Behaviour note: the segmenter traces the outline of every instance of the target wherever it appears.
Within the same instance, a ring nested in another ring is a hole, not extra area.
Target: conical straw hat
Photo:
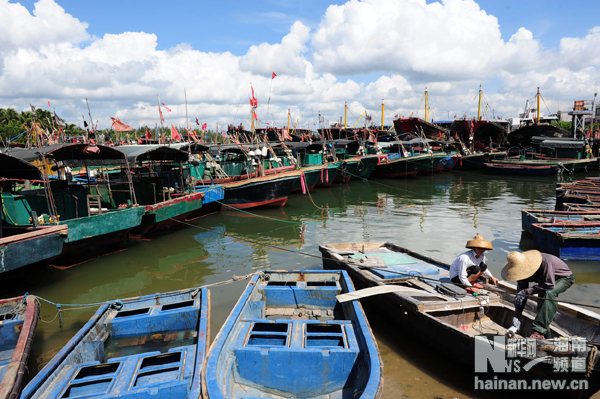
[[[468,241],[465,247],[473,249],[474,248],[480,248],[488,250],[492,250],[493,248],[491,242],[485,240],[483,236],[479,235],[475,235],[474,239]]]
[[[530,250],[525,252],[512,251],[507,256],[507,262],[504,266],[501,272],[502,278],[507,281],[517,281],[526,279],[534,275],[539,268],[542,262],[542,254],[536,250]]]

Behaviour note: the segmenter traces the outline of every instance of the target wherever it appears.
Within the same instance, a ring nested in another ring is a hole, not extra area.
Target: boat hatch
[[[130,310],[118,312],[115,316],[115,318],[126,317],[144,314],[146,314],[149,312],[150,308],[142,308],[138,309]]]
[[[117,377],[121,362],[115,362],[108,364],[102,364],[82,367],[77,373],[75,377],[67,386],[61,398],[66,398],[79,397],[93,395],[99,395],[107,393],[110,389]]]
[[[368,271],[383,279],[392,279],[410,276],[428,276],[440,274],[440,268],[423,262],[406,254],[391,252],[379,252],[375,253],[362,253],[350,255],[349,258],[353,259],[358,264],[365,267],[373,267]]]
[[[182,352],[177,351],[170,353],[147,357],[142,362],[137,377],[136,375],[134,386],[137,387],[149,385],[157,383],[163,383],[170,381],[177,380],[180,378],[182,361]]]
[[[179,309],[185,307],[189,307],[194,305],[194,300],[188,300],[190,301],[186,301],[180,302],[167,304],[163,305],[161,310],[164,311],[176,309]]]
[[[304,347],[336,347],[345,348],[346,346],[344,338],[343,327],[341,324],[306,324],[305,343]]]
[[[288,342],[289,327],[289,323],[254,323],[251,329],[250,335],[245,346],[275,346],[286,347]]]
[[[337,282],[335,281],[308,281],[307,284],[308,287],[315,286],[337,286]]]
[[[294,281],[269,281],[266,285],[270,287],[283,287],[296,286],[296,282]]]

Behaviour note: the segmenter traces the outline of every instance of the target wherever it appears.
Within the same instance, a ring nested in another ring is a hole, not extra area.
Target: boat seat
[[[282,319],[277,321],[257,320],[247,322],[240,334],[241,340],[237,341],[234,349],[236,366],[234,378],[237,382],[259,386],[283,392],[294,392],[300,397],[318,396],[341,389],[352,373],[360,350],[352,324],[348,320],[323,322],[316,320],[288,320]],[[334,385],[332,381],[339,382]]]
[[[326,282],[294,281],[290,282],[285,282],[269,281],[259,292],[261,291],[266,308],[274,308],[279,307],[286,308],[301,307],[310,304],[311,308],[326,309],[333,309],[337,302],[336,296],[342,292],[338,282],[334,281]]]
[[[196,345],[191,345],[171,349],[167,353],[152,352],[111,359],[107,363],[93,362],[84,363],[73,367],[69,375],[65,376],[64,382],[54,387],[49,397],[71,398],[88,396],[101,397],[115,397],[131,399],[156,395],[157,398],[187,398],[189,381],[193,378],[194,361],[196,350]]]
[[[160,305],[154,305],[133,309],[123,309],[110,315],[106,321],[106,325],[110,329],[112,338],[117,338],[129,336],[137,336],[165,331],[164,326],[169,326],[170,331],[190,330],[195,329],[198,321],[199,309],[199,302],[195,300],[189,300],[180,302]]]

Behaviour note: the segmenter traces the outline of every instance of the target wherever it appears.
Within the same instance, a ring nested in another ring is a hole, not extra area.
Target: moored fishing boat
[[[594,261],[600,260],[600,222],[592,222],[570,223],[556,222],[558,223],[547,223],[533,224],[531,230],[533,236],[534,248],[551,253],[565,260],[571,260]]]
[[[0,347],[0,399],[17,398],[24,384],[27,370],[27,364],[38,319],[39,311],[39,303],[34,296],[25,295],[20,297],[5,299],[0,299]]]
[[[15,186],[20,185],[26,180],[31,184],[43,184],[40,170],[36,167],[29,163],[4,153],[0,153],[0,184],[2,200],[2,212],[0,212],[0,273],[52,258],[62,253],[64,238],[68,233],[68,226],[62,225],[54,226],[36,226],[32,217],[32,224],[26,225],[16,225],[4,203],[4,196],[8,197],[10,193],[15,191]],[[35,223],[39,222],[35,217]]]
[[[422,169],[424,164],[431,164],[431,159],[429,154],[407,156],[403,157],[398,153],[389,153],[384,155],[379,155],[379,162],[375,167],[371,175],[373,178],[387,178],[410,177],[415,177]]]
[[[223,184],[224,192],[224,197],[222,201],[224,211],[228,208],[246,209],[265,206],[270,207],[283,207],[287,200],[296,181],[302,178],[302,171],[293,171],[291,172],[285,172],[274,175],[262,176]]]
[[[535,223],[573,223],[596,222],[600,222],[600,210],[596,212],[584,211],[559,211],[535,209],[521,209],[522,221],[522,229],[532,234],[532,225]]]
[[[44,157],[45,163],[39,167],[47,171],[51,161],[59,179],[49,179],[47,175],[44,180],[35,185],[25,181],[20,182],[21,187],[2,194],[4,206],[12,227],[25,228],[36,224],[35,217],[41,226],[59,225],[68,227],[68,233],[64,238],[63,248],[59,257],[51,260],[55,265],[69,265],[113,251],[115,247],[126,242],[128,232],[140,224],[144,212],[142,208],[135,205],[135,199],[130,181],[123,183],[122,193],[118,194],[117,186],[111,186],[111,179],[106,172],[106,168],[116,169],[129,168],[124,154],[115,148],[99,145],[77,144],[67,144],[31,150],[14,150],[11,154],[28,162]],[[83,165],[86,171],[86,180],[78,182],[69,181],[67,169]],[[91,177],[91,167],[97,167],[95,177]]]
[[[555,175],[557,172],[557,165],[532,165],[512,164],[490,163],[484,163],[486,173],[505,175],[527,175],[532,176]]]
[[[93,316],[79,331],[25,387],[20,397],[24,399],[37,398],[72,398],[76,397],[129,398],[165,397],[174,398],[198,398],[201,393],[201,371],[206,353],[209,329],[209,294],[206,288],[193,288],[166,293],[147,295],[103,304]]]
[[[210,348],[203,374],[203,397],[212,399],[223,398],[250,398],[267,397],[290,398],[377,398],[381,395],[382,383],[382,366],[377,346],[361,306],[358,302],[341,304],[336,300],[336,295],[353,292],[352,282],[346,273],[341,271],[262,271],[253,277]]]
[[[380,311],[387,319],[395,321],[397,326],[424,341],[429,349],[423,355],[450,356],[465,365],[474,367],[476,336],[487,335],[486,340],[495,335],[500,335],[502,340],[506,331],[511,326],[514,310],[515,286],[500,281],[499,286],[483,286],[489,291],[482,296],[474,296],[463,294],[457,298],[443,293],[443,289],[437,287],[450,281],[448,272],[450,265],[432,258],[389,243],[375,242],[371,243],[327,244],[319,246],[325,269],[340,269],[348,271],[358,290],[352,296]],[[600,315],[577,306],[559,303],[558,311],[551,326],[552,336],[585,338],[588,342],[584,353],[586,357],[589,386],[591,391],[600,382],[597,377],[600,370],[594,356],[600,334]],[[518,353],[514,359],[522,358],[522,363],[533,358],[547,356],[558,357],[571,355],[559,354],[552,340],[535,340],[535,349],[529,357]],[[565,373],[553,374],[553,360],[544,360],[526,374],[516,373],[519,378],[565,378]],[[529,301],[525,309],[518,338],[530,336],[537,304]],[[572,378],[580,378],[583,374],[578,374]],[[501,351],[507,351],[506,345]],[[412,340],[409,345],[416,345]]]

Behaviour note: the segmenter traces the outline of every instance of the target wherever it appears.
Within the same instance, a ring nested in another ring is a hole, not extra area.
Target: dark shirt
[[[549,254],[542,254],[542,262],[535,274],[527,279],[518,281],[517,286],[517,292],[528,288],[530,282],[537,283],[529,291],[529,295],[538,294],[544,291],[548,291],[554,289],[556,279],[569,276],[573,274],[567,264],[557,257]]]

